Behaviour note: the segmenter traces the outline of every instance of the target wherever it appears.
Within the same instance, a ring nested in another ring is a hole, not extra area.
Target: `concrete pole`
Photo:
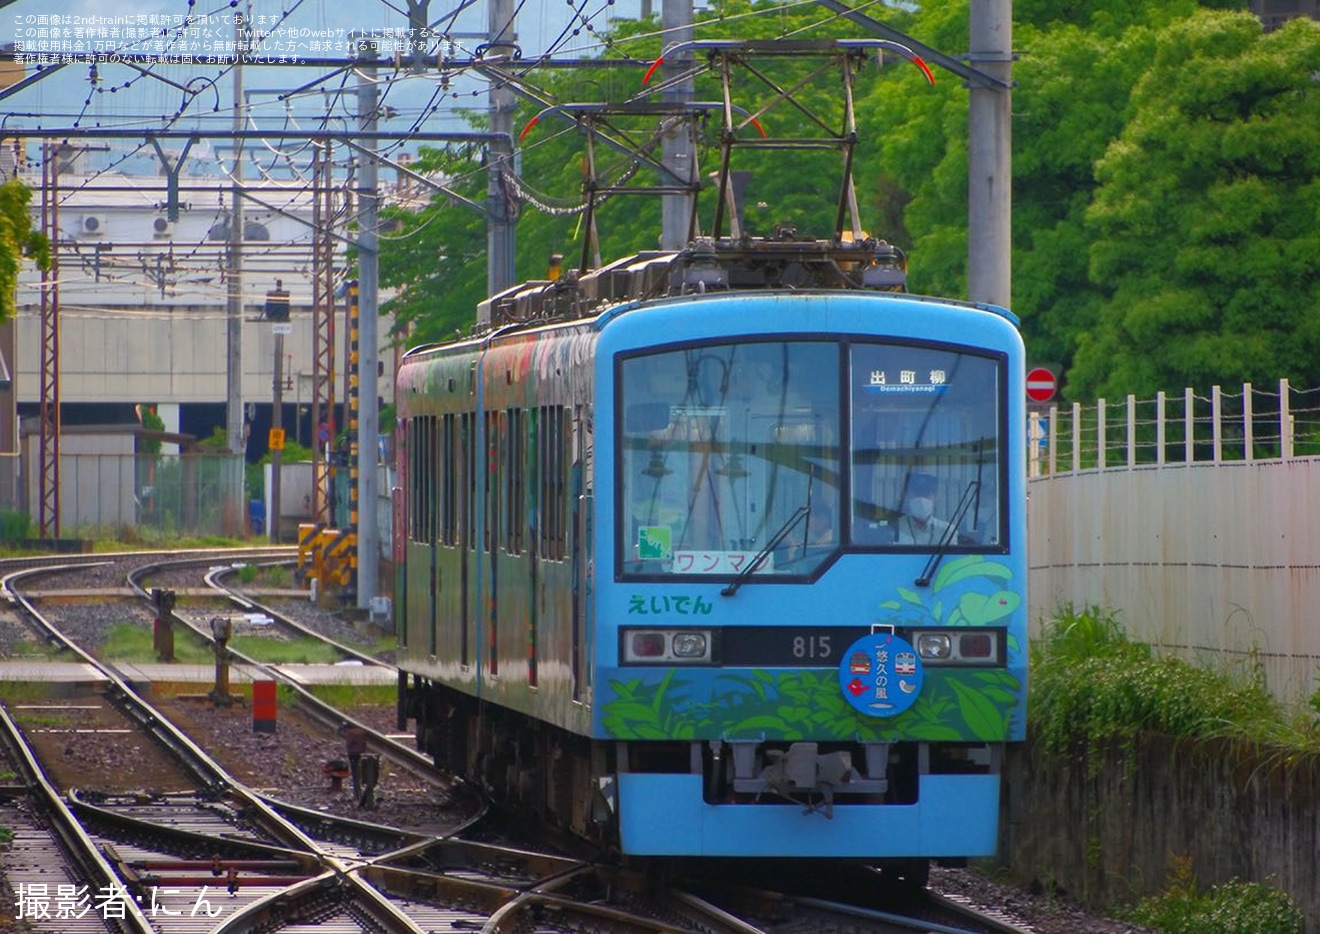
[[[378,377],[379,342],[378,337],[379,284],[378,219],[378,167],[372,142],[372,151],[364,154],[360,173],[359,204],[359,352],[358,376],[360,397],[357,464],[358,474],[358,562],[357,607],[368,610],[372,598],[378,595],[380,536],[377,521],[378,480],[377,473],[379,422]],[[378,92],[375,67],[376,49],[373,42],[366,53],[372,63],[363,68],[358,92],[359,120],[368,141],[376,131],[378,119]]]
[[[1011,300],[1011,124],[1012,0],[970,0],[970,65],[1005,84],[1002,88],[972,79],[970,85],[968,140],[968,210],[969,214],[968,299],[1009,307]]]
[[[677,44],[689,42],[693,37],[693,15],[692,0],[662,0],[662,48],[666,52],[665,75],[679,74],[691,65],[691,55],[686,54],[670,59],[669,50]],[[662,196],[662,232],[660,249],[670,251],[684,250],[688,243],[693,194],[666,194]],[[666,132],[662,144],[662,161],[678,179],[691,182],[695,171],[695,155],[687,123],[679,120]],[[666,91],[663,96],[667,102],[690,103],[694,94],[693,81],[689,79]],[[661,179],[661,184],[670,184],[674,179]]]
[[[488,148],[487,226],[488,232],[488,294],[494,294],[516,283],[516,250],[515,211],[511,178],[514,173],[512,138],[515,95],[512,89],[492,78],[488,100],[490,132],[505,135],[493,137]],[[488,16],[488,56],[512,55],[517,43],[514,1],[510,0],[490,0]]]
[[[244,129],[243,57],[246,53],[247,20],[243,12],[235,14],[236,46],[236,61],[234,69],[234,107],[232,124],[235,134],[226,276],[227,286],[227,397],[226,436],[230,453],[243,458],[246,453],[244,430],[244,407],[242,393],[242,316],[243,312],[242,269],[243,216],[242,209],[242,174],[243,142],[238,133]],[[247,514],[245,505],[240,515]]]

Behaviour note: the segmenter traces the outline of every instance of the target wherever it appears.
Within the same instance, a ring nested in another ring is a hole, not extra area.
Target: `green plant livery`
[[[1006,583],[1012,580],[1012,569],[980,556],[970,555],[945,563],[934,577],[930,591],[932,601],[929,605],[922,595],[907,588],[897,588],[899,599],[887,601],[879,605],[881,610],[889,611],[892,617],[881,621],[901,625],[989,626],[1007,617],[1021,607],[1021,592],[1001,588],[988,593],[973,591],[964,592],[951,604],[938,595],[956,585],[980,578],[990,583]],[[1010,650],[1017,651],[1018,646],[1012,645]]]
[[[1020,685],[1018,679],[1001,670],[968,672],[930,671],[921,697],[909,711],[885,721],[862,716],[849,705],[839,691],[836,674],[831,670],[775,670],[756,670],[748,676],[722,675],[714,679],[710,695],[699,700],[696,682],[668,672],[659,682],[648,682],[641,678],[611,682],[615,697],[604,705],[603,725],[615,738],[694,740],[698,739],[753,740],[769,739],[883,742],[902,739],[936,741],[1003,741],[1007,735]]]
[[[1009,737],[1023,687],[1011,664],[1007,669],[927,667],[923,693],[910,709],[889,719],[870,718],[854,709],[840,691],[835,668],[666,671],[611,681],[612,695],[602,705],[601,723],[611,737],[622,739],[818,740],[848,742],[891,742],[896,740],[1002,742]],[[876,622],[898,626],[989,626],[999,624],[1021,607],[1021,593],[1003,587],[1013,576],[1010,568],[979,556],[967,556],[948,562],[935,577],[927,597],[906,588],[897,588],[898,598],[880,602]],[[1017,640],[1009,636],[1009,659],[1021,656]]]

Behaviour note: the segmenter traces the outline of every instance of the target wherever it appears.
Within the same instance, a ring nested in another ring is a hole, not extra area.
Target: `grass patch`
[[[44,683],[16,682],[5,681],[0,683],[0,699],[10,708],[25,705],[33,705],[49,701],[53,693],[53,685]],[[12,708],[9,712],[13,715]]]
[[[309,691],[320,700],[342,709],[354,707],[377,706],[393,706],[397,701],[397,686],[381,684],[369,685],[343,684],[319,684],[309,687]]]
[[[293,587],[293,573],[287,565],[281,564],[262,564],[244,563],[237,568],[237,575],[240,582],[246,586],[253,586],[274,589],[289,589]]]
[[[286,642],[259,636],[242,635],[232,638],[229,645],[236,651],[262,662],[273,664],[332,664],[342,660],[340,653],[331,646],[317,640],[309,638]]]
[[[1113,616],[1092,608],[1079,613],[1070,610],[1061,614],[1031,646],[1030,713],[1033,726],[1050,751],[1058,751],[1079,740],[1094,744],[1146,730],[1186,738],[1246,738],[1307,753],[1320,751],[1310,718],[1290,716],[1265,688],[1259,667],[1249,662],[1236,668],[1201,668],[1177,658],[1158,655],[1149,644],[1130,641]]]
[[[151,629],[135,624],[125,623],[112,627],[99,651],[99,656],[108,661],[131,662],[156,662],[158,658]],[[188,630],[175,627],[174,652],[176,662],[188,664],[205,664],[214,662],[214,654],[210,648]]]

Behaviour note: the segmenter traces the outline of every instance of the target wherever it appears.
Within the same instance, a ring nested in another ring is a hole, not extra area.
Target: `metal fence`
[[[1130,635],[1191,659],[1212,664],[1250,666],[1281,699],[1302,700],[1320,688],[1320,617],[1320,524],[1312,519],[1320,505],[1320,415],[1315,391],[1297,392],[1281,381],[1278,394],[1258,392],[1248,385],[1232,396],[1215,388],[1207,398],[1188,390],[1181,398],[1074,405],[1033,417],[1028,519],[1032,619],[1049,620],[1063,607],[1099,607],[1116,613]]]
[[[246,534],[248,518],[244,490],[244,463],[242,457],[206,454],[70,454],[61,456],[59,484],[61,536],[91,538],[131,531],[133,537],[154,539],[215,536],[238,537]],[[37,477],[28,473],[26,510],[35,521],[35,505],[38,501]]]
[[[1144,464],[1238,461],[1320,455],[1320,390],[1294,390],[1285,378],[1272,390],[1259,389],[1248,383],[1235,393],[1213,386],[1208,396],[1186,388],[1181,396],[1158,393],[1154,399],[1140,400],[1130,395],[1118,403],[1101,398],[1091,405],[1074,404],[1031,413],[1031,475]]]

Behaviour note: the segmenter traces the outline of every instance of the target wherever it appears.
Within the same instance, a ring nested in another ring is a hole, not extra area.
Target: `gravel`
[[[1044,892],[1037,882],[1026,886],[1009,884],[972,870],[932,867],[930,888],[945,895],[967,901],[977,908],[993,908],[1013,918],[1018,924],[1034,934],[1156,934],[1147,928],[1098,915],[1069,902],[1064,898]]]

